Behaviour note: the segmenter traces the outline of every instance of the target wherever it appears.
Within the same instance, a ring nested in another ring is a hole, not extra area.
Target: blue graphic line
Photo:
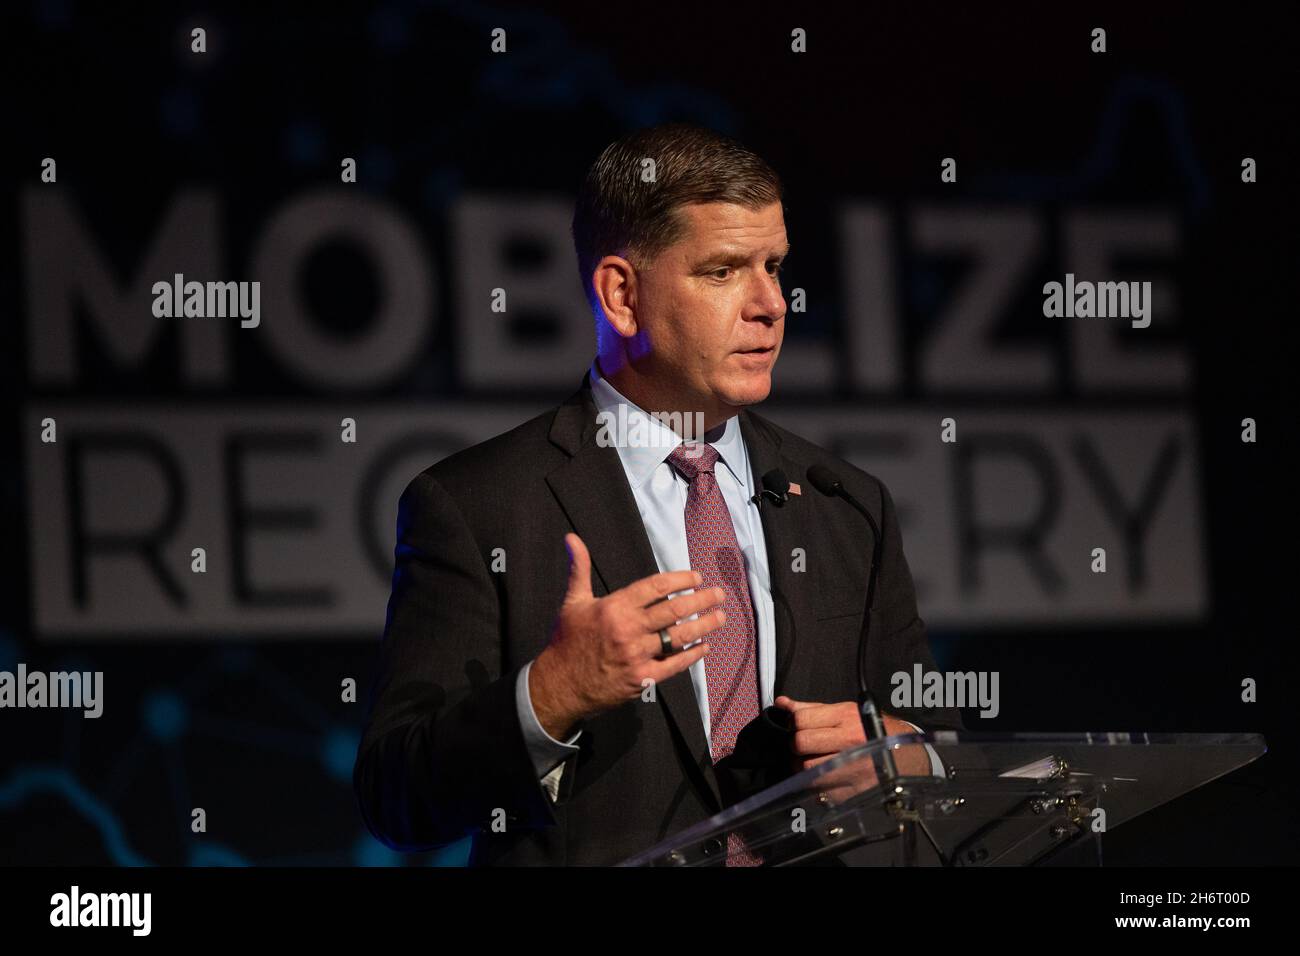
[[[1127,76],[1117,81],[1106,103],[1092,147],[1074,170],[1057,174],[1039,174],[1020,172],[979,177],[976,189],[1023,199],[1049,200],[1079,195],[1101,182],[1120,166],[1123,135],[1132,114],[1148,101],[1155,107],[1185,186],[1188,206],[1194,211],[1201,212],[1210,202],[1210,185],[1189,133],[1185,102],[1182,94],[1167,81],[1139,76]]]
[[[118,820],[109,807],[81,786],[71,774],[62,768],[38,766],[16,771],[9,781],[0,786],[0,808],[13,808],[28,797],[45,793],[53,793],[61,796],[99,831],[111,859],[117,866],[152,866],[129,846]]]
[[[192,848],[187,865],[194,867],[213,867],[217,866],[238,867],[246,867],[251,865],[247,859],[237,852],[227,847],[217,844],[204,843]]]
[[[229,648],[211,657],[206,664],[172,687],[155,688],[144,695],[137,710],[141,726],[121,750],[97,795],[76,777],[75,761],[84,748],[81,715],[69,713],[62,728],[62,765],[33,763],[6,769],[12,774],[0,788],[0,813],[14,811],[29,797],[36,799],[50,793],[63,796],[69,807],[97,829],[113,866],[156,866],[132,849],[123,819],[114,809],[147,758],[160,759],[185,849],[182,864],[195,867],[258,865],[233,848],[192,833],[191,813],[196,796],[191,790],[183,740],[195,735],[283,752],[318,763],[339,785],[350,787],[352,766],[360,736],[360,727],[339,723],[288,679],[246,648]],[[283,729],[246,720],[192,710],[192,701],[202,698],[223,675],[253,678],[315,726],[311,730]],[[349,850],[325,850],[268,858],[266,865],[403,865],[403,859],[366,834]],[[0,631],[0,663],[17,657],[17,644],[7,631]],[[66,669],[87,670],[91,665],[79,663]]]

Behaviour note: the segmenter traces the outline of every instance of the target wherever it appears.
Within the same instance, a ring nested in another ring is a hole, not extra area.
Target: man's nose
[[[779,321],[785,317],[787,307],[777,278],[769,275],[763,275],[756,280],[756,285],[752,290],[745,318],[755,320],[771,322]]]

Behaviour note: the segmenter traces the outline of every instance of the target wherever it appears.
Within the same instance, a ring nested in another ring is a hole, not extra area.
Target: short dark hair
[[[687,203],[730,202],[755,210],[782,200],[782,184],[767,162],[737,142],[716,132],[685,123],[669,123],[635,131],[607,146],[588,171],[577,195],[572,230],[581,279],[588,298],[594,301],[591,280],[595,264],[606,255],[624,254],[638,266],[682,237],[685,226],[677,210]],[[643,181],[644,159],[654,160],[655,181]]]

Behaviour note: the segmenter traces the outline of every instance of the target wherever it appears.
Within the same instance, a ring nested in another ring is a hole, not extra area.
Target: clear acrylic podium
[[[848,751],[766,789],[622,863],[625,867],[725,865],[729,834],[735,833],[768,865],[839,865],[950,866],[1100,864],[1102,834],[1255,760],[1267,750],[1262,736],[1255,734],[1162,734],[1150,733],[1000,734],[940,731],[931,735],[911,734],[888,736]],[[906,775],[897,770],[900,760],[906,767],[931,764],[929,773]]]

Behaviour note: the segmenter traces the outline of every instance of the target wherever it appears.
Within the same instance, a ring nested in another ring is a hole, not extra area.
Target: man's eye
[[[722,279],[728,278],[732,267],[720,267],[711,271],[710,275],[715,278]]]
[[[782,262],[773,262],[768,265],[769,273],[774,276],[780,275],[782,268]]]

